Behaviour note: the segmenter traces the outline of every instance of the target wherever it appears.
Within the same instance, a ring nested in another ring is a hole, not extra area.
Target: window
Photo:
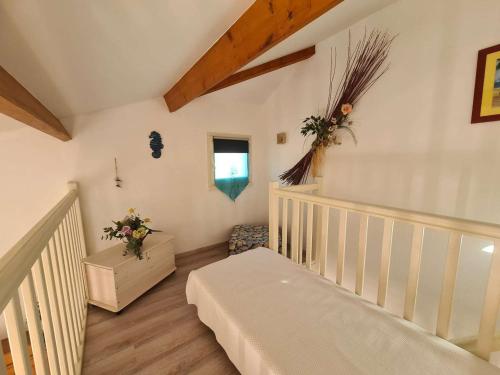
[[[233,201],[237,198],[250,182],[250,137],[243,136],[213,135],[209,135],[209,153],[210,167],[209,171],[210,181],[210,187],[214,187],[224,193]]]

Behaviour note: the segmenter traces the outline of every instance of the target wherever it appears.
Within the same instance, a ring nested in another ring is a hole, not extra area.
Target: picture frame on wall
[[[478,54],[476,76],[472,115],[471,123],[480,123],[494,121],[500,121],[500,43],[498,45],[480,50]]]

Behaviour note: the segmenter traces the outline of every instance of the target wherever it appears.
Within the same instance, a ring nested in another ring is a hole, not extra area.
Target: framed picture
[[[495,46],[478,51],[476,79],[471,123],[477,123],[493,121],[500,121],[500,44]]]
[[[286,132],[280,132],[282,133],[277,133],[277,144],[286,144],[287,139],[287,135]]]

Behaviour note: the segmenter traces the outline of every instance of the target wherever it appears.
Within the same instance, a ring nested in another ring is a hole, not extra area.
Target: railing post
[[[420,224],[416,224],[414,227],[411,250],[409,272],[406,291],[405,299],[404,312],[403,316],[405,320],[413,321],[415,309],[421,262],[424,233],[425,227]]]
[[[65,269],[67,270],[66,275],[66,280],[68,287],[70,302],[71,309],[76,337],[78,342],[80,341],[80,333],[82,318],[81,314],[81,310],[79,307],[78,296],[76,287],[75,282],[76,277],[74,267],[73,267],[71,254],[69,254],[66,235],[64,229],[64,223],[62,223],[58,229],[59,239],[59,243],[61,244],[60,253],[61,254]]]
[[[346,242],[347,218],[348,213],[347,210],[339,210],[339,221],[338,244],[337,268],[336,281],[337,285],[342,285],[343,281],[345,260]]]
[[[57,296],[51,259],[51,253],[48,244],[40,259],[44,272],[47,289],[47,293],[49,302],[49,307],[53,321],[53,326],[54,330],[56,347],[59,358],[59,364],[61,369],[61,373],[69,373],[71,367],[70,358],[68,358],[66,349],[65,334],[61,320],[61,316],[59,310],[59,301]]]
[[[64,338],[66,345],[68,359],[71,359],[71,365],[75,364],[77,357],[77,351],[75,333],[72,328],[70,305],[68,289],[67,290],[68,285],[65,281],[64,276],[66,270],[62,261],[61,255],[58,249],[61,249],[60,237],[57,229],[52,240],[49,242],[47,251],[51,252],[52,269],[57,297],[60,304],[59,308]]]
[[[384,223],[382,246],[381,258],[380,262],[379,281],[377,303],[379,306],[384,307],[387,295],[388,286],[391,255],[392,241],[393,232],[394,224],[394,220],[389,218],[385,218]]]
[[[298,262],[299,264],[303,264],[303,256],[304,236],[304,218],[305,206],[305,202],[300,202],[299,205],[299,247]]]
[[[79,329],[82,329],[83,320],[83,316],[85,309],[86,300],[83,282],[80,251],[79,250],[78,245],[75,240],[76,234],[75,235],[76,227],[72,225],[73,223],[73,216],[72,214],[73,210],[71,210],[68,216],[62,221],[61,226],[62,232],[64,235],[65,242],[67,249],[68,256],[71,261],[70,269],[73,269],[73,275],[76,288],[77,303],[76,305],[79,318]]]
[[[328,249],[328,239],[329,235],[328,231],[329,221],[329,207],[325,206],[321,206],[319,211],[321,212],[321,223],[320,234],[321,232],[318,260],[319,258],[319,271],[320,275],[325,276],[326,274],[327,261]]]
[[[286,258],[288,255],[288,202],[288,198],[283,198],[282,203],[283,201],[282,210],[282,243],[281,245],[282,249],[282,253]]]
[[[451,232],[448,245],[448,252],[446,261],[445,270],[440,299],[436,331],[436,335],[447,340],[449,333],[449,329],[453,304],[453,299],[458,269],[460,250],[461,250],[462,234],[458,232]]]
[[[87,252],[86,248],[85,239],[83,228],[83,222],[82,218],[80,202],[79,197],[79,193],[75,201],[76,214],[77,218],[78,229],[79,233],[78,234],[81,247],[81,255],[83,259],[87,256]],[[69,181],[68,186],[70,190],[74,190],[78,192],[78,183],[76,182],[70,182]]]
[[[271,182],[269,185],[269,248],[277,252],[279,248],[279,226],[278,222],[279,206],[279,198],[275,194],[275,190],[279,188],[279,182]]]
[[[488,361],[492,351],[496,325],[497,320],[500,307],[500,239],[494,239],[494,251],[492,256],[487,287],[483,307],[480,324],[477,346],[477,355]]]
[[[16,374],[31,374],[31,366],[27,350],[27,344],[26,331],[23,319],[19,296],[17,291],[4,310],[4,317],[7,330],[11,353],[13,362],[14,370]]]
[[[311,203],[307,203],[307,224],[306,247],[306,265],[308,269],[311,269],[312,265],[313,240],[313,225],[314,205]]]
[[[74,204],[76,220],[75,237],[76,235],[77,246],[79,251],[75,254],[77,259],[77,269],[78,275],[81,279],[81,287],[83,288],[84,300],[84,306],[88,298],[88,291],[87,282],[82,265],[82,261],[87,255],[84,230],[83,227],[83,222],[80,203],[79,194],[77,195]],[[78,184],[77,182],[69,182],[68,185],[69,190],[74,190],[78,193]]]
[[[33,355],[33,359],[35,366],[37,375],[49,375],[49,371],[48,364],[45,352],[46,348],[37,305],[37,299],[33,279],[31,271],[21,285],[21,291],[24,303],[28,329]]]
[[[317,210],[316,214],[315,223],[316,221],[315,229],[315,233],[314,250],[313,259],[317,261],[321,250],[321,238],[322,218],[321,213],[322,209],[321,208]],[[316,195],[322,196],[324,194],[323,181],[323,177],[315,177],[315,182],[318,186],[316,191]]]
[[[300,237],[299,233],[300,229],[300,201],[296,200],[292,200],[292,214],[291,237],[291,258],[294,262],[299,263],[299,247],[300,249],[299,243]]]
[[[359,237],[358,246],[358,253],[356,269],[356,278],[355,293],[361,297],[363,293],[364,284],[365,272],[366,261],[367,239],[369,219],[368,215],[364,214],[361,214],[360,219]]]
[[[62,367],[59,363],[58,351],[55,336],[55,323],[52,317],[48,295],[45,273],[42,267],[42,261],[40,258],[35,264],[33,268],[33,274],[35,289],[38,297],[41,319],[47,351],[50,373],[59,374]]]

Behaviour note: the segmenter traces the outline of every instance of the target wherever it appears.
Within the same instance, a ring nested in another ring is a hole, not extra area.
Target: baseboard
[[[206,246],[180,253],[175,254],[175,256],[176,260],[185,258],[191,256],[196,255],[196,254],[211,250],[221,247],[225,245],[228,246],[228,241],[223,241],[225,242],[222,242]]]

